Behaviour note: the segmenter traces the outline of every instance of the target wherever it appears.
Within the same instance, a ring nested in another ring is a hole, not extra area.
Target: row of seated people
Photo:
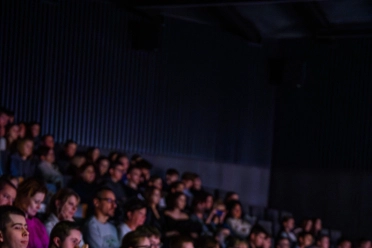
[[[266,230],[246,220],[238,195],[230,191],[222,202],[203,190],[200,176],[186,171],[181,177],[177,170],[169,168],[164,179],[156,175],[151,175],[152,164],[136,154],[131,159],[125,154],[113,152],[108,157],[100,156],[99,148],[91,148],[86,152],[77,154],[78,146],[76,142],[69,140],[59,150],[52,135],[40,136],[40,125],[35,123],[15,125],[11,114],[0,111],[0,123],[1,173],[3,177],[0,184],[0,205],[13,205],[24,211],[29,229],[29,240],[28,247],[48,247],[53,228],[61,221],[75,221],[74,216],[79,204],[85,205],[88,218],[83,220],[83,242],[93,247],[118,247],[123,244],[127,234],[145,225],[157,230],[165,247],[171,247],[172,241],[180,237],[188,237],[196,243],[205,237],[211,237],[217,242],[216,247],[236,247],[267,248],[272,247],[272,238]],[[283,219],[283,230],[277,238],[277,245],[282,248],[318,246],[322,248],[329,248],[329,238],[306,230],[294,232],[294,219]],[[45,216],[38,214],[44,202],[48,206]],[[339,248],[349,248],[349,240],[342,240]],[[364,248],[370,248],[366,240]],[[153,248],[160,244],[151,243]]]

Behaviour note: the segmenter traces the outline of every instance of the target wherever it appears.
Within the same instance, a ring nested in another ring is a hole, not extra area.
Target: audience
[[[167,169],[164,180],[160,176],[151,174],[152,164],[138,154],[134,154],[129,162],[128,155],[114,151],[108,157],[100,156],[100,148],[94,147],[77,152],[78,144],[72,140],[67,140],[60,149],[52,134],[40,135],[41,127],[39,123],[14,122],[14,112],[0,108],[0,176],[0,211],[0,247],[81,247],[84,239],[92,247],[100,247],[189,248],[193,247],[202,248],[271,248],[273,240],[269,234],[279,235],[275,244],[276,248],[307,248],[311,247],[324,248],[352,248],[351,241],[342,237],[334,247],[336,241],[323,234],[322,220],[318,218],[304,220],[299,228],[295,229],[295,221],[293,217],[283,217],[281,233],[272,233],[257,225],[255,220],[248,222],[245,218],[242,205],[236,192],[228,192],[223,201],[218,197],[214,198],[203,189],[201,177],[193,172],[184,172],[180,180],[180,173],[175,169]],[[359,248],[371,248],[371,240],[361,239],[352,247]],[[73,220],[78,208],[82,211],[79,219]],[[79,229],[80,223],[84,228],[84,237]],[[44,226],[39,219],[44,220]]]
[[[21,182],[17,190],[17,196],[15,200],[14,205],[20,209],[25,213],[28,230],[30,235],[29,241],[28,248],[47,248],[49,243],[49,239],[48,234],[43,223],[35,216],[40,209],[43,201],[47,192],[47,188],[43,183],[36,180],[32,178],[28,178]]]
[[[82,241],[82,233],[81,233],[79,225],[78,226],[75,222],[67,221],[61,221],[55,225],[51,231],[50,235],[49,248],[72,248],[79,247],[79,245]]]
[[[114,192],[109,188],[102,188],[97,191],[95,196],[93,200],[94,206],[94,215],[89,218],[86,223],[84,227],[84,235],[85,241],[91,248],[114,247],[119,247],[120,245],[116,229],[114,225],[108,222],[109,218],[113,217],[117,206],[116,199]]]
[[[28,247],[29,241],[29,237],[28,224],[26,223],[25,214],[19,209],[15,207],[11,206],[0,206],[0,248],[24,248]]]

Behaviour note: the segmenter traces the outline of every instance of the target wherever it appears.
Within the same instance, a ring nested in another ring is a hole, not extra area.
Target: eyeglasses
[[[106,201],[111,204],[117,204],[117,201],[115,199],[107,198],[99,198],[97,199]]]

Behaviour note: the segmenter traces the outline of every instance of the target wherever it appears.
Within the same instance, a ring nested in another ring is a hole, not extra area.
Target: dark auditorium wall
[[[287,209],[293,212],[298,219],[305,217],[320,216],[332,228],[341,230],[357,238],[361,236],[371,237],[370,228],[372,212],[372,199],[370,195],[372,188],[372,71],[372,39],[347,39],[343,40],[314,43],[305,47],[297,47],[301,50],[308,49],[306,79],[303,87],[299,88],[284,85],[278,87],[276,99],[276,110],[274,124],[273,156],[269,206]],[[296,46],[290,47],[291,53],[296,53]]]
[[[245,201],[258,205],[267,205],[271,154],[272,126],[274,101],[272,88],[265,84],[264,58],[262,48],[250,46],[238,38],[209,27],[169,19],[165,20],[159,49],[155,51],[134,50],[128,23],[133,20],[149,23],[146,18],[115,7],[107,1],[41,1],[10,0],[1,2],[0,39],[0,75],[1,79],[0,104],[13,109],[17,120],[41,122],[43,133],[52,133],[59,143],[71,137],[84,146],[98,146],[105,149],[117,149],[155,156],[161,167],[168,167],[176,163],[181,170],[194,169],[201,173],[208,167],[213,168],[206,181],[208,186],[221,186],[225,189],[255,193],[242,195]],[[233,182],[229,179],[219,182],[226,171],[239,178]]]

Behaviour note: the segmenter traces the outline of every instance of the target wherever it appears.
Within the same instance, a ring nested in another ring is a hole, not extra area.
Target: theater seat
[[[265,214],[265,208],[263,207],[255,206],[251,206],[250,205],[249,210],[251,216],[255,216],[258,220],[264,220]]]

